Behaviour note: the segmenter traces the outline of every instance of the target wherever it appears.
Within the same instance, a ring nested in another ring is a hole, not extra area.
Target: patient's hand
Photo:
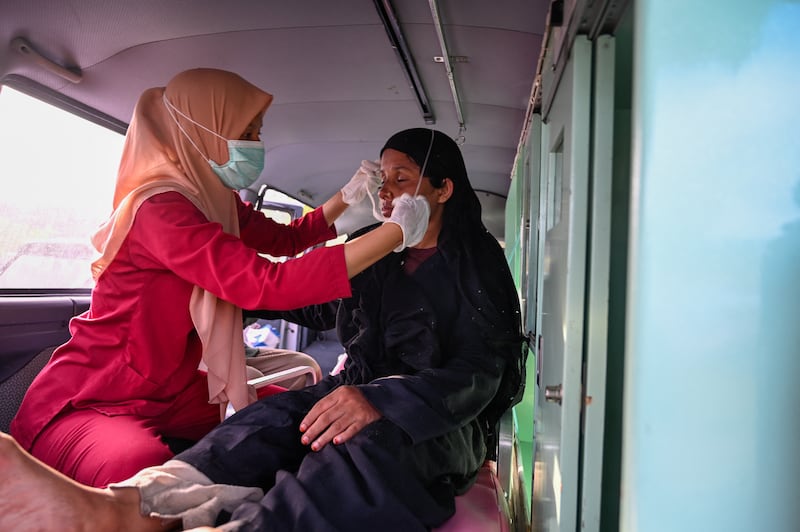
[[[319,451],[328,443],[340,444],[347,441],[359,432],[364,427],[382,417],[379,411],[374,408],[365,398],[359,389],[353,386],[340,386],[315,404],[302,421],[300,425],[300,430],[303,434],[300,441],[305,445],[311,444],[312,451]]]

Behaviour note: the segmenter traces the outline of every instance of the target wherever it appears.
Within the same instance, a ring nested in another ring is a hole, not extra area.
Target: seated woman
[[[241,307],[286,309],[351,295],[348,279],[400,245],[417,242],[427,228],[427,203],[401,200],[396,217],[365,238],[337,246],[319,248],[301,258],[276,264],[258,255],[291,256],[337,235],[332,222],[351,204],[366,196],[371,179],[363,170],[319,208],[287,226],[276,223],[243,203],[233,189],[250,186],[262,172],[265,148],[259,138],[263,116],[273,97],[233,73],[211,69],[195,69],[178,74],[164,87],[148,89],[140,96],[128,130],[118,173],[112,215],[92,239],[102,256],[92,264],[96,281],[89,310],[70,322],[71,339],[58,349],[30,387],[10,428],[15,439],[36,457],[86,485],[103,486],[126,478],[145,467],[162,463],[174,455],[162,438],[197,440],[219,423],[227,403],[240,410],[257,399],[246,383]]]
[[[316,306],[292,313],[310,324],[335,324],[349,357],[343,371],[313,386],[261,399],[222,423],[193,447],[163,465],[150,468],[106,490],[84,488],[57,475],[24,453],[8,438],[0,455],[0,500],[19,485],[34,497],[23,510],[0,502],[0,527],[15,528],[34,516],[42,523],[49,519],[68,525],[89,507],[97,522],[81,524],[91,529],[157,530],[170,526],[222,526],[221,530],[423,531],[439,525],[454,514],[454,497],[469,488],[487,455],[487,444],[501,414],[522,395],[524,357],[518,298],[503,251],[481,222],[479,201],[469,182],[459,147],[446,135],[425,128],[398,132],[388,140],[381,154],[383,184],[380,192],[382,216],[394,216],[393,201],[400,195],[417,193],[430,204],[429,228],[418,245],[383,259],[352,279],[353,294],[336,304]],[[49,499],[57,493],[59,500],[55,509]]]

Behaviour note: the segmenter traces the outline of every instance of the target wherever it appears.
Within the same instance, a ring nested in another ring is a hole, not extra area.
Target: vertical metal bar
[[[461,105],[452,65],[444,34],[438,7],[437,0],[429,0],[429,3],[434,24],[442,52],[443,60],[456,110],[457,119],[459,123],[459,136],[461,137],[466,128]]]

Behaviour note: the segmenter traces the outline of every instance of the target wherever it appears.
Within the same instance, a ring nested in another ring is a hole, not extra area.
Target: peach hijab
[[[228,162],[227,142],[180,116],[186,115],[226,139],[238,139],[250,122],[270,105],[273,97],[232,72],[203,68],[185,71],[175,76],[166,86],[145,90],[137,102],[124,144],[113,201],[113,212],[91,239],[101,256],[92,264],[93,278],[98,279],[115,256],[130,229],[139,206],[152,195],[175,190],[191,201],[210,221],[220,223],[225,232],[239,236],[239,226],[234,193],[224,185],[198,150],[219,164]],[[209,401],[225,407],[229,401],[237,411],[255,399],[247,386],[242,327],[242,310],[195,285],[190,302],[190,314],[203,346],[202,361],[208,369]],[[164,98],[179,111],[172,116],[167,109]],[[185,136],[190,135],[197,148]],[[186,134],[179,129],[177,119]]]

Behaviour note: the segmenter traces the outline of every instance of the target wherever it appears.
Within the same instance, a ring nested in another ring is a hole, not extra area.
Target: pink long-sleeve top
[[[91,408],[110,415],[130,414],[146,417],[160,415],[198,376],[202,347],[190,317],[189,299],[196,285],[242,308],[293,309],[351,295],[342,246],[322,247],[302,257],[277,264],[260,257],[257,253],[268,253],[274,256],[291,256],[336,236],[334,228],[327,225],[321,207],[287,226],[268,219],[237,199],[240,238],[224,233],[220,224],[210,222],[190,201],[176,191],[155,195],[143,203],[121,248],[93,289],[90,309],[70,322],[71,339],[55,351],[51,360],[33,382],[10,429],[22,446],[29,449],[40,430],[68,405],[76,409]]]

